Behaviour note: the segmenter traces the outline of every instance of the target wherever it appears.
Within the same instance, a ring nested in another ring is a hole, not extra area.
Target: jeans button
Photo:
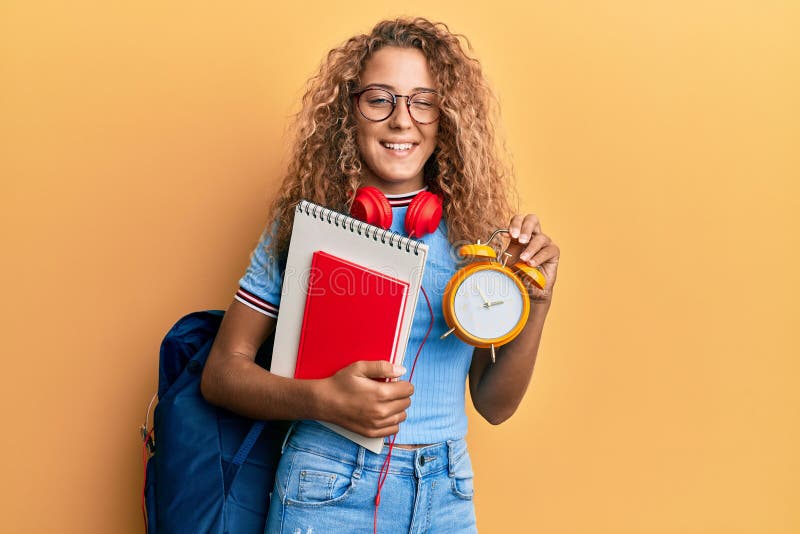
[[[424,466],[425,462],[425,458],[424,456],[420,456],[419,459],[419,464],[420,466]]]

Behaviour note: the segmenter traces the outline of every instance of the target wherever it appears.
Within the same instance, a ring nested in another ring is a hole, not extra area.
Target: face
[[[416,123],[409,114],[405,98],[398,98],[393,114],[384,121],[374,122],[367,120],[355,109],[358,147],[364,167],[363,184],[374,186],[388,194],[396,194],[410,192],[424,187],[423,171],[424,165],[435,149],[437,140],[438,122],[427,124]],[[361,76],[361,89],[377,85],[395,94],[408,95],[424,89],[436,90],[425,56],[420,50],[413,48],[386,47],[379,50],[367,61]]]

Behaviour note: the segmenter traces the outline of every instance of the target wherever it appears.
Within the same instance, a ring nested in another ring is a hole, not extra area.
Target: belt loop
[[[361,446],[358,446],[358,451],[356,463],[356,468],[353,473],[353,479],[360,479],[362,472],[364,464],[365,456],[365,448]]]
[[[297,422],[298,421],[293,421],[287,431],[282,444],[281,449],[281,453],[282,455],[288,442],[289,438],[293,431]]]

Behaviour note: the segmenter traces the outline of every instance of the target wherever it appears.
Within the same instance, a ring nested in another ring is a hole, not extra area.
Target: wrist
[[[331,407],[331,403],[329,399],[328,389],[328,379],[321,379],[317,380],[303,380],[299,382],[306,382],[306,390],[304,393],[309,400],[309,412],[307,418],[316,420],[325,421],[329,421],[329,411]]]
[[[551,303],[551,298],[541,299],[531,300],[531,316],[537,315],[545,315],[548,313]]]
[[[540,297],[535,298],[531,298],[530,301],[532,307],[549,307],[551,303],[553,294],[552,295],[552,290],[548,290],[550,291],[546,291],[546,294]]]

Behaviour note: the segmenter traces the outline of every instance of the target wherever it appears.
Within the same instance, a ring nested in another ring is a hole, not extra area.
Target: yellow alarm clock
[[[498,233],[509,233],[503,229],[494,232],[485,244],[478,243],[459,247],[459,254],[463,257],[480,260],[469,264],[455,273],[446,286],[443,298],[443,313],[445,321],[450,329],[441,336],[443,338],[453,333],[464,342],[479,348],[491,348],[492,361],[495,362],[495,348],[512,341],[522,330],[529,316],[530,306],[528,292],[521,280],[526,279],[542,290],[546,280],[540,271],[522,262],[517,262],[511,267],[505,265],[511,255],[504,251],[501,255],[504,261],[498,261],[496,251],[488,245]]]

